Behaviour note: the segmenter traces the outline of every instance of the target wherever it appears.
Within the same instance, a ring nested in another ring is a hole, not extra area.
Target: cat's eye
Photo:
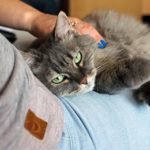
[[[53,82],[51,83],[58,84],[59,84],[65,80],[65,76],[63,75],[59,75],[51,81]]]
[[[74,63],[76,64],[80,64],[81,60],[82,60],[82,56],[80,52],[78,52],[74,58]]]

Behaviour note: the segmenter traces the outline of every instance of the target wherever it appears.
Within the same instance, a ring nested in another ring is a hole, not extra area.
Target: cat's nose
[[[87,76],[85,76],[80,80],[80,84],[88,84],[87,80]]]

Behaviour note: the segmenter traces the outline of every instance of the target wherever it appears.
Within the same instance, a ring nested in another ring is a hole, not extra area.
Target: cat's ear
[[[65,13],[61,11],[58,15],[55,28],[55,32],[54,35],[55,33],[55,38],[58,39],[63,39],[68,33],[71,28],[71,25],[69,20]]]

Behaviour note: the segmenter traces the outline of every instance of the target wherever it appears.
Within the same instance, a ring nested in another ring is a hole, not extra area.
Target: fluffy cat
[[[99,49],[95,40],[88,35],[80,35],[76,32],[66,16],[63,12],[59,13],[56,25],[54,32],[35,49],[31,49],[27,53],[23,52],[23,56],[33,72],[54,94],[61,96],[72,95],[87,92],[93,90],[102,93],[106,93],[113,94],[125,88],[131,88],[133,91],[136,98],[141,101],[145,101],[150,104],[150,31],[148,27],[130,17],[120,15],[112,11],[106,12],[95,12],[87,16],[84,20],[91,24],[100,32],[109,45],[103,49]]]

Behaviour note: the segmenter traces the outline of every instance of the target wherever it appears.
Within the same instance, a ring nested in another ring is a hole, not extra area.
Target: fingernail
[[[101,41],[100,39],[100,41],[105,48],[107,46],[107,42],[106,41],[102,39]]]
[[[99,42],[98,44],[98,48],[103,49],[104,47],[104,45],[103,44]]]
[[[98,44],[98,48],[102,49],[106,47],[107,46],[107,42],[106,41],[102,39],[102,41],[101,39],[99,43]]]

